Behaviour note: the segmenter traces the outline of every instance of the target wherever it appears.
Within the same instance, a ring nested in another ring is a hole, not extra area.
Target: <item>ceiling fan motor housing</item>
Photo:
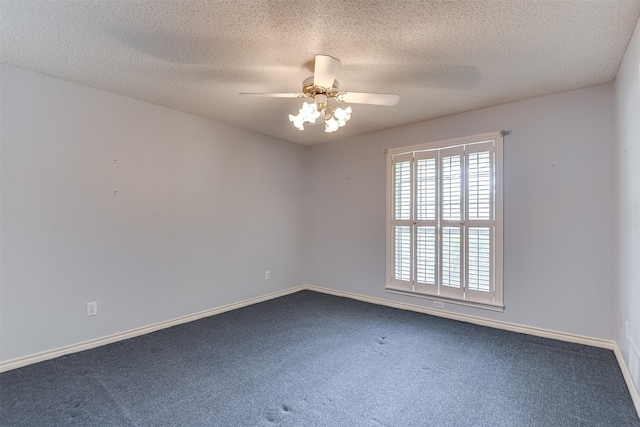
[[[339,91],[339,83],[335,79],[331,88],[325,88],[314,85],[314,77],[312,76],[303,81],[302,89],[302,93],[307,96],[313,98],[318,94],[322,94],[327,96],[327,98],[331,98],[336,96]]]

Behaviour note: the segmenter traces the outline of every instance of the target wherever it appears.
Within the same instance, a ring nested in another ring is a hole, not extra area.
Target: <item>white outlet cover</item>
[[[86,317],[98,315],[97,314],[97,302],[88,302],[86,308]]]

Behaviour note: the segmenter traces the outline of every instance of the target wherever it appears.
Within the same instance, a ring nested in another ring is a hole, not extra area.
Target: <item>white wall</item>
[[[614,93],[612,83],[479,110],[310,147],[308,156],[309,214],[308,284],[399,302],[432,307],[430,300],[385,293],[385,156],[383,149],[501,130],[510,130],[512,134],[505,138],[504,230],[505,266],[504,272],[505,312],[499,313],[445,303],[445,309],[454,312],[608,340],[614,337],[614,165]],[[358,120],[356,111],[351,120]]]
[[[504,129],[513,133],[505,138],[505,313],[497,313],[445,303],[449,311],[598,338],[613,339],[616,319],[614,237],[615,209],[614,94],[629,91],[630,84],[638,94],[638,75],[610,84],[503,105],[311,147],[298,146],[153,105],[5,66],[1,68],[1,171],[0,360],[4,361],[120,332],[307,283],[388,300],[430,306],[429,300],[385,293],[385,156],[383,149]],[[636,127],[625,144],[621,135],[619,154],[629,160],[621,181],[637,182],[638,147]],[[619,297],[625,317],[638,312],[637,266]],[[628,193],[637,210],[625,216],[638,236],[638,187]],[[630,236],[620,244],[636,245],[624,265],[631,270],[639,239]],[[98,300],[99,316],[85,318],[85,303]],[[638,111],[637,101],[622,129],[631,129]],[[271,270],[271,281],[263,281],[264,270]],[[636,334],[639,330],[637,316],[631,323]]]
[[[146,103],[7,66],[1,67],[1,215],[0,360],[4,361],[97,338],[281,290],[305,283],[306,211],[306,148]],[[85,317],[86,302],[98,301],[98,317]],[[264,270],[271,270],[271,281],[264,281]]]
[[[617,271],[618,293],[617,304],[619,316],[616,320],[617,330],[615,338],[627,365],[631,367],[629,351],[630,347],[626,333],[626,321],[629,325],[629,335],[636,348],[640,351],[640,21],[639,21],[621,64],[615,83],[615,90],[617,125],[617,198],[616,202],[617,242]],[[640,372],[640,360],[638,360],[636,370]]]

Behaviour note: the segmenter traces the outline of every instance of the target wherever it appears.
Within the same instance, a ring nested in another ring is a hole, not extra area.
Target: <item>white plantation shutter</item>
[[[389,150],[389,220],[388,257],[389,269],[387,288],[392,291],[427,295],[498,310],[502,309],[502,214],[502,134],[494,133],[479,136],[416,146],[405,149]]]
[[[417,235],[416,240],[416,270],[414,290],[422,292],[436,292],[438,266],[437,261],[439,257],[437,252],[437,212],[438,206],[437,183],[437,173],[438,151],[433,151],[415,153],[416,177],[416,214],[415,223]]]
[[[491,142],[472,144],[466,147],[466,155],[468,164],[467,175],[467,193],[466,246],[467,254],[466,261],[467,291],[471,299],[490,302],[494,299],[492,294],[494,233],[495,224],[494,217],[494,191],[492,191],[492,185],[494,173],[494,144],[492,140]]]
[[[414,289],[412,285],[414,264],[413,257],[414,238],[413,215],[413,155],[411,153],[393,157],[393,213],[392,224],[394,236],[394,245],[393,256],[394,262],[393,281],[409,290]]]
[[[440,162],[440,197],[441,203],[440,222],[441,260],[440,295],[459,298],[463,296],[462,268],[463,264],[462,232],[463,218],[463,192],[464,146],[459,146],[439,150]]]

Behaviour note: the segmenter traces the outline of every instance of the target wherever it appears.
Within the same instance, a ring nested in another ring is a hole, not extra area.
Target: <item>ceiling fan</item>
[[[240,95],[281,98],[312,98],[312,103],[305,102],[296,116],[290,114],[289,119],[298,129],[304,130],[304,122],[315,124],[318,117],[324,117],[325,132],[332,132],[343,126],[350,119],[352,111],[350,106],[344,109],[331,107],[328,103],[331,99],[341,103],[349,103],[391,106],[396,104],[399,100],[399,94],[388,94],[353,92],[340,92],[338,83],[335,79],[340,66],[340,60],[327,55],[315,55],[314,75],[303,81],[301,93],[240,93]]]

